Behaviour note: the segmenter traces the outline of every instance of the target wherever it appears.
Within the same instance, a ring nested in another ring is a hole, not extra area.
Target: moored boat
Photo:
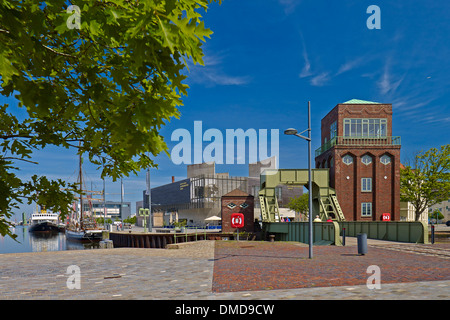
[[[78,182],[80,186],[80,192],[79,196],[80,204],[78,210],[76,202],[73,203],[73,210],[68,219],[68,223],[65,229],[66,238],[67,240],[82,241],[98,241],[102,240],[102,236],[103,229],[98,227],[94,217],[91,212],[85,212],[83,204],[83,191],[82,189],[83,185],[82,162],[81,154],[79,157],[79,173]]]
[[[97,228],[95,224],[90,221],[83,220],[79,228],[76,223],[66,228],[65,232],[67,240],[82,241],[98,241],[102,240],[102,235],[103,229]]]
[[[59,233],[60,229],[58,225],[58,214],[53,213],[43,210],[39,213],[33,213],[31,219],[31,225],[28,231],[34,233]]]

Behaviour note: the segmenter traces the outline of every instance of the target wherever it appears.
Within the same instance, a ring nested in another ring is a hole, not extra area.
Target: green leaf
[[[91,20],[89,25],[89,29],[92,35],[96,36],[100,34],[100,30],[102,26],[95,20]]]
[[[0,71],[1,79],[3,83],[2,86],[6,86],[12,79],[13,75],[19,75],[19,74],[18,70],[14,67],[11,61],[6,57],[6,53],[2,52],[1,54],[0,52]]]
[[[169,25],[165,25],[165,22],[162,21],[159,16],[157,16],[158,22],[161,28],[163,36],[164,41],[164,45],[169,47],[170,50],[173,55],[174,52],[174,45],[170,38],[169,31]]]

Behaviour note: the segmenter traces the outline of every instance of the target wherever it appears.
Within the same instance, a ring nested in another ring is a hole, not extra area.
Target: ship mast
[[[83,206],[82,189],[83,184],[82,177],[82,156],[80,152],[79,157],[79,173],[80,191],[80,225],[81,227],[81,222],[83,219]],[[81,147],[81,142],[79,144]]]

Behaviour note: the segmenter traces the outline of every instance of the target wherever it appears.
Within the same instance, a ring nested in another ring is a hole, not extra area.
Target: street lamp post
[[[308,178],[309,200],[309,259],[313,258],[313,229],[312,206],[312,181],[311,158],[311,120],[310,103],[308,100],[308,128],[300,133],[297,133],[297,130],[292,128],[286,129],[283,134],[290,135],[294,135],[308,141]],[[306,137],[301,134],[308,130],[308,136]]]

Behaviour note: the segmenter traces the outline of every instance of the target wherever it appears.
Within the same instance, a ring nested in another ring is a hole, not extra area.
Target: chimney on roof
[[[172,177],[172,183],[176,182],[175,181],[175,177],[173,175]]]

